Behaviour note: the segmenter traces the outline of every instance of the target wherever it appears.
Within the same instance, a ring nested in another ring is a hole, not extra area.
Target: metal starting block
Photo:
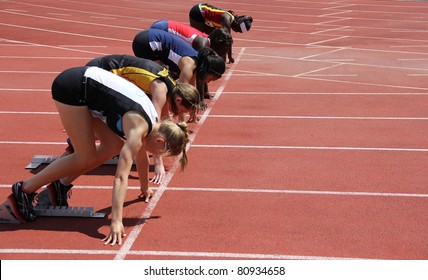
[[[65,207],[51,206],[48,208],[41,208],[37,207],[33,208],[34,213],[36,216],[55,217],[78,217],[99,218],[103,218],[107,215],[105,213],[95,212],[93,207],[84,207],[74,206]]]
[[[106,215],[106,213],[94,212],[94,207],[69,207],[41,206],[36,205],[33,209],[35,215],[39,217],[39,216],[48,217],[74,217],[97,218],[104,218]],[[27,223],[19,214],[11,194],[4,203],[0,205],[0,223],[19,224]]]
[[[49,164],[61,157],[60,156],[44,155],[35,155],[32,157],[32,161],[24,168],[29,169],[34,169],[38,168],[41,164]],[[104,164],[107,165],[117,165],[119,156],[116,156],[111,159],[105,162]],[[132,164],[135,164],[135,160],[134,163]]]

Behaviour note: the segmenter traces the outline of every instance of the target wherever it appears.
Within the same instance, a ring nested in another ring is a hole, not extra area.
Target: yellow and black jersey
[[[168,91],[167,95],[172,94],[172,91],[176,84],[176,83],[166,68],[150,60],[129,55],[109,55],[96,58],[87,63],[86,66],[95,66],[109,71],[130,81],[143,90],[146,94],[151,95],[150,84],[157,79],[162,81],[166,84]]]
[[[207,26],[218,28],[222,28],[223,26],[221,19],[222,15],[226,13],[230,15],[230,23],[232,23],[234,19],[234,15],[229,11],[218,8],[209,4],[199,4],[198,7],[201,14],[204,19]]]

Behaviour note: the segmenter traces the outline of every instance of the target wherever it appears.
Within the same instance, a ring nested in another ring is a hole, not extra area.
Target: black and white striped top
[[[110,72],[97,67],[88,67],[84,74],[86,80],[85,91],[85,97],[88,108],[91,110],[93,116],[99,118],[104,122],[120,137],[125,138],[122,125],[122,119],[125,113],[129,111],[138,111],[145,119],[149,126],[149,133],[152,131],[154,123],[158,121],[158,116],[156,110],[148,96],[138,87],[134,84]]]

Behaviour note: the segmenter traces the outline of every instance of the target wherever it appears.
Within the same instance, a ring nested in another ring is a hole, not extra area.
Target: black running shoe
[[[67,201],[71,196],[71,188],[74,186],[71,184],[67,186],[64,185],[58,180],[51,183],[47,186],[48,191],[49,190],[51,197],[53,206],[68,206],[68,202]]]
[[[36,218],[32,211],[32,205],[34,198],[36,195],[36,193],[29,194],[23,191],[22,186],[23,182],[21,181],[16,183],[12,185],[12,190],[14,201],[16,205],[18,211],[21,217],[27,222],[35,220]]]

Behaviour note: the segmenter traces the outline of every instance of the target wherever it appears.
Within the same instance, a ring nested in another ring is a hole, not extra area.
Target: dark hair
[[[250,30],[253,19],[251,16],[247,16],[243,15],[244,16],[238,16],[236,15],[234,20],[231,25],[232,30],[236,32],[242,33]],[[241,23],[244,23],[245,25],[245,31],[243,31],[241,27]]]
[[[210,43],[210,47],[221,57],[225,57],[231,47],[233,43],[233,40],[231,35],[226,28],[216,28],[216,29],[212,31],[209,35]]]
[[[222,57],[221,57],[212,49],[207,47],[202,49],[198,53],[198,59],[196,69],[196,76],[198,80],[203,80],[210,75],[214,75],[219,79],[226,70],[226,64]]]

